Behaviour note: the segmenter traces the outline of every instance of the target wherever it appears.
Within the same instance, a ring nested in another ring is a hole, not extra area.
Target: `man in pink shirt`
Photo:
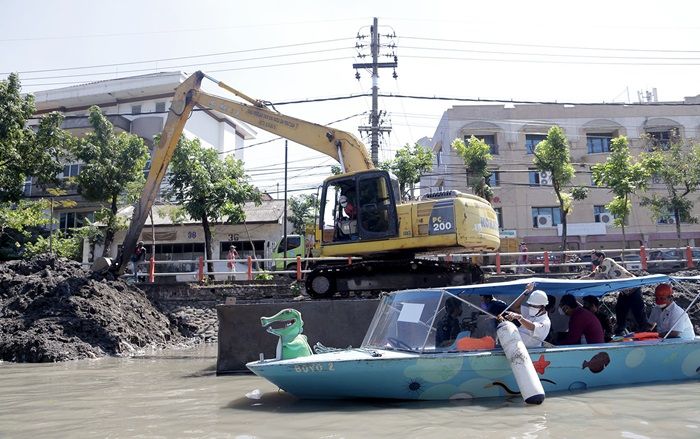
[[[561,312],[569,316],[569,329],[567,335],[558,343],[565,345],[582,344],[581,337],[584,336],[587,344],[604,343],[604,332],[601,324],[595,314],[581,306],[573,295],[569,294],[565,294],[561,299],[559,308]]]

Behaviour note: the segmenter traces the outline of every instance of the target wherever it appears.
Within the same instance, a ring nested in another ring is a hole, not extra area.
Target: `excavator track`
[[[405,260],[367,260],[347,265],[325,265],[317,267],[307,275],[305,284],[307,293],[314,299],[331,298],[337,293],[343,296],[353,293],[391,291],[403,289],[429,288],[479,283],[483,282],[483,272],[477,265],[466,262],[452,262],[421,259],[407,259]]]

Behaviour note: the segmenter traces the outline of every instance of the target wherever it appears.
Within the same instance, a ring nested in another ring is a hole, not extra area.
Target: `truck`
[[[288,270],[286,271],[296,270],[296,262],[293,260],[289,260],[297,257],[306,258],[309,253],[310,247],[308,247],[305,237],[303,235],[295,234],[288,234],[286,238],[282,238],[275,246],[271,254],[271,259],[273,259],[273,270],[278,271]]]
[[[151,167],[141,197],[137,203],[122,246],[122,252],[115,266],[117,270],[123,270],[135,246],[185,125],[195,106],[205,110],[218,112],[327,155],[339,163],[342,173],[328,178],[322,183],[319,212],[314,228],[314,252],[320,256],[336,257],[359,256],[363,260],[357,263],[320,263],[305,277],[306,292],[314,298],[328,298],[338,293],[393,290],[469,284],[483,279],[482,269],[472,263],[419,257],[421,253],[460,251],[495,251],[500,244],[497,214],[488,201],[477,196],[456,191],[443,191],[424,196],[416,201],[405,202],[401,199],[397,179],[387,171],[376,169],[364,144],[349,132],[310,122],[280,113],[270,104],[253,98],[199,71],[182,82],[176,89],[158,145],[154,148]],[[238,101],[202,91],[201,84],[204,79],[211,80],[220,87],[236,96]]]

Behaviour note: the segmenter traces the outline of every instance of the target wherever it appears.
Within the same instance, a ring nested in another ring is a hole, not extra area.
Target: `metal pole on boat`
[[[663,337],[661,341],[663,341],[667,339],[669,335],[680,321],[682,317],[682,316],[678,318],[677,318],[673,325],[671,327],[667,332],[665,336]],[[695,304],[700,296],[700,291],[687,307],[684,311],[687,316],[688,312],[691,307]],[[674,282],[682,289],[687,291],[687,289],[683,288],[678,282]]]
[[[445,291],[444,293],[446,293],[451,296],[454,297],[470,306],[471,307],[497,320],[501,317],[503,313],[499,314],[498,316],[491,313],[472,303],[450,293]],[[531,335],[530,337],[538,341],[542,342],[543,346],[547,348],[556,347],[555,345],[544,340],[538,338]],[[523,293],[518,297],[522,296]],[[426,341],[427,343],[427,338]]]

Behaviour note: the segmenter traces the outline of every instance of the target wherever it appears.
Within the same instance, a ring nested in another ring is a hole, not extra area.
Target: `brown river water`
[[[131,358],[108,358],[49,364],[26,364],[0,363],[0,438],[372,438],[376,437],[429,438],[700,438],[700,382],[615,388],[579,393],[552,394],[539,406],[525,406],[520,398],[450,402],[334,401],[302,401],[278,391],[274,385],[252,375],[215,376],[216,345],[191,349],[158,351]],[[245,397],[257,389],[263,394],[259,400]]]

